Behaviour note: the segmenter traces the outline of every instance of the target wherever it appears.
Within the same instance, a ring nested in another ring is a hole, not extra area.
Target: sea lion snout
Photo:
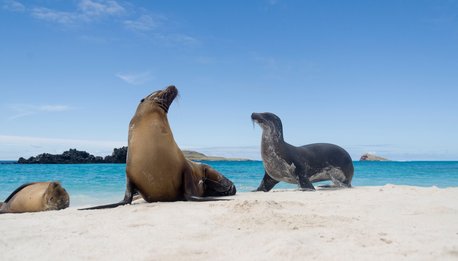
[[[253,122],[255,122],[264,129],[267,128],[272,128],[281,131],[282,129],[282,124],[280,118],[276,115],[272,113],[268,112],[263,112],[265,113],[252,113],[251,118]]]
[[[157,91],[154,92],[149,95],[143,99],[142,99],[140,103],[143,103],[145,100],[150,101],[157,104],[158,105],[167,113],[169,108],[171,104],[178,95],[178,90],[174,85],[170,85],[165,89]]]
[[[251,117],[252,121],[256,121],[257,122],[262,120],[262,118],[261,113],[254,113],[254,111],[251,115]]]

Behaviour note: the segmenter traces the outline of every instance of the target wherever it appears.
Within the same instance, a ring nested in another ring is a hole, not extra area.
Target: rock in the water
[[[389,161],[388,159],[378,156],[368,153],[366,153],[361,156],[360,161]]]

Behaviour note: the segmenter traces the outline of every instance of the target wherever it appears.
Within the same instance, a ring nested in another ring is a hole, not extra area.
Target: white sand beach
[[[281,191],[249,193],[239,193],[229,201],[199,202],[145,203],[141,200],[135,204],[106,210],[80,211],[74,208],[50,212],[0,215],[0,246],[1,260],[275,260],[458,260],[458,188],[439,189],[435,187],[425,188],[406,186],[387,185],[380,187],[360,187],[338,190],[320,190],[315,192]]]

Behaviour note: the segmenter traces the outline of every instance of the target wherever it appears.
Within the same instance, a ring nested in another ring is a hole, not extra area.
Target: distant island
[[[126,160],[128,147],[125,146],[120,148],[115,148],[112,153],[113,154],[103,157],[99,156],[95,156],[85,151],[80,151],[76,149],[70,149],[66,151],[61,154],[57,154],[43,153],[33,157],[27,159],[20,157],[17,162],[19,164],[78,164],[111,163],[126,163]],[[228,158],[211,156],[210,156],[194,151],[183,150],[183,152],[186,158],[190,160],[199,161],[244,161],[249,159]]]
[[[360,161],[390,161],[390,160],[379,156],[373,155],[375,154],[366,153],[361,156]]]
[[[229,158],[212,156],[208,156],[202,153],[194,151],[184,150],[183,149],[183,153],[186,158],[190,160],[197,161],[250,161],[249,159],[239,158]]]

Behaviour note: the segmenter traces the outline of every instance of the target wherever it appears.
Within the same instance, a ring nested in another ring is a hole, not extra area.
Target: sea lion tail
[[[139,194],[139,193],[135,186],[127,179],[126,189],[125,193],[124,198],[123,200],[117,203],[110,204],[92,207],[80,209],[77,210],[93,210],[98,209],[115,208],[119,206],[130,204],[131,204],[134,197],[135,196]]]
[[[104,205],[97,206],[93,207],[78,209],[79,210],[89,210],[102,209],[113,208],[124,205],[129,204],[131,204],[127,202],[123,200],[123,201],[116,203]]]

